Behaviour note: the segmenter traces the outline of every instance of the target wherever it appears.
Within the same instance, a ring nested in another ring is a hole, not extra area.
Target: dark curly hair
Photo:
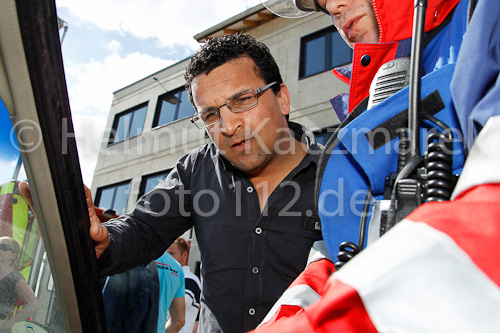
[[[208,74],[214,69],[226,63],[231,60],[247,56],[251,58],[256,64],[255,71],[256,75],[264,80],[266,84],[276,81],[278,85],[273,85],[272,89],[276,94],[280,89],[280,85],[283,81],[278,67],[267,46],[248,35],[242,34],[236,34],[234,35],[226,35],[214,38],[205,43],[199,51],[191,57],[185,73],[186,87],[191,103],[195,106],[192,94],[191,85],[194,78],[201,74]]]

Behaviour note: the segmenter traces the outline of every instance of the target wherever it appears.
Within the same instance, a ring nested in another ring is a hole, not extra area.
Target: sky
[[[15,135],[11,135],[11,131],[12,127],[7,109],[0,99],[0,186],[9,181],[13,177],[19,157],[18,144]],[[21,175],[19,175],[20,179],[26,179],[24,169]]]
[[[56,0],[57,15],[69,25],[62,44],[62,52],[70,104],[83,179],[85,184],[91,185],[98,154],[103,139],[103,135],[114,92],[179,61],[193,54],[200,47],[193,36],[260,3],[260,0],[179,0]]]

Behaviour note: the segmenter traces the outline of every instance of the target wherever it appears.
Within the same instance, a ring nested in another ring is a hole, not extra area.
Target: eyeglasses
[[[278,82],[272,82],[257,90],[250,89],[237,94],[227,99],[225,103],[217,107],[209,108],[197,113],[192,116],[191,122],[201,129],[211,126],[220,121],[220,109],[225,105],[232,113],[238,113],[243,112],[257,105],[259,95],[277,83]]]
[[[9,251],[13,252],[9,245],[5,244],[0,244],[0,250],[5,251]]]

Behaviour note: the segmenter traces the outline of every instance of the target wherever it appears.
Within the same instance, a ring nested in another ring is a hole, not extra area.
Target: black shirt
[[[202,301],[200,319],[200,332],[222,331],[226,333],[245,332],[256,327],[281,295],[305,267],[309,251],[320,232],[314,229],[314,223],[317,219],[314,209],[313,198],[315,174],[321,148],[316,144],[312,132],[295,123],[289,123],[295,137],[308,143],[308,152],[301,162],[269,196],[265,209],[261,212],[258,195],[248,176],[234,167],[221,156],[213,143],[202,146],[181,158],[167,177],[153,190],[141,198],[132,213],[106,223],[110,233],[111,243],[99,261],[102,274],[116,273],[150,261],[160,256],[177,237],[194,225],[202,262]]]

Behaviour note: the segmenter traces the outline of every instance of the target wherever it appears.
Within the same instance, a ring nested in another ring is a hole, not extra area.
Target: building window
[[[126,111],[120,113],[116,115],[113,124],[112,131],[110,137],[109,144],[117,143],[139,135],[141,134],[144,126],[145,119],[147,108],[147,103],[145,103],[140,105]]]
[[[153,127],[164,125],[174,121],[180,119],[193,115],[195,111],[189,101],[188,94],[183,88],[179,88],[179,89],[172,91],[160,96],[158,100]]]
[[[167,176],[171,169],[169,169],[169,170],[143,176],[142,179],[141,183],[138,197],[140,197],[145,194],[152,190],[155,187]]]
[[[300,64],[299,77],[300,79],[332,69],[336,67],[342,66],[352,62],[352,57],[353,53],[351,48],[346,44],[338,32],[333,26],[313,34],[306,36],[301,39],[300,56]]]
[[[99,188],[96,195],[95,202],[95,206],[96,206],[105,210],[112,209],[119,215],[124,214],[127,204],[128,198],[130,185],[130,181],[126,181],[128,182],[124,182],[108,186]]]
[[[336,126],[332,126],[320,129],[321,130],[314,131],[314,133],[317,143],[324,145],[326,145],[326,144],[338,126],[339,125],[334,125]]]

